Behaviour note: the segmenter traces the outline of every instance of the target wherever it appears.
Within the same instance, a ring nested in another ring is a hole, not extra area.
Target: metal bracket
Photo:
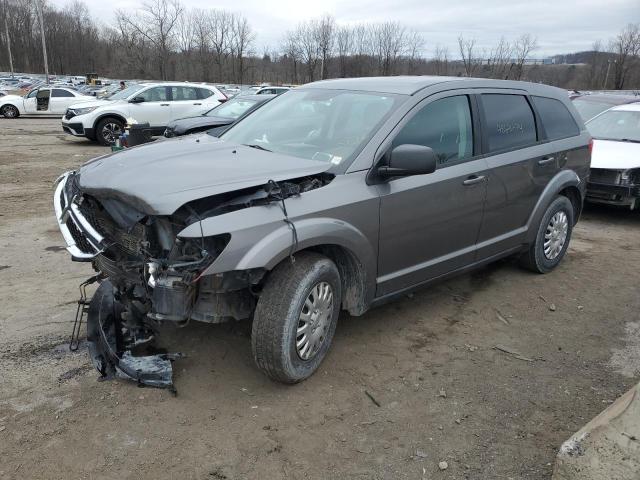
[[[104,277],[102,273],[93,276],[83,282],[79,285],[80,297],[77,302],[77,308],[68,350],[74,352],[78,350],[80,341],[79,339],[82,322],[88,310],[91,299],[87,299],[86,289],[88,285],[95,283]]]

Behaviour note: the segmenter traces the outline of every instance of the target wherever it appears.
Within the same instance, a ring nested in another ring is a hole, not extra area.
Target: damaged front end
[[[183,326],[192,320],[211,323],[217,323],[231,319],[240,320],[250,318],[255,307],[256,293],[265,272],[259,268],[203,275],[230,242],[230,234],[182,238],[178,234],[188,226],[201,223],[203,219],[244,208],[281,201],[286,220],[285,198],[323,185],[322,178],[305,179],[297,183],[268,183],[257,187],[188,202],[169,215],[145,214],[116,197],[82,189],[77,172],[68,172],[59,179],[55,190],[54,205],[58,223],[73,261],[91,262],[100,285],[86,309],[89,350],[94,365],[103,377],[123,377],[148,386],[172,388],[172,361],[179,355],[156,351],[153,346],[160,324]]]

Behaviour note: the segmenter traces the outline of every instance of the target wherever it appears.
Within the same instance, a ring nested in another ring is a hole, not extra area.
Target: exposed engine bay
[[[78,322],[86,312],[90,355],[95,366],[102,376],[128,378],[145,385],[172,388],[171,361],[180,356],[155,350],[153,345],[159,326],[166,322],[182,327],[192,320],[211,323],[251,318],[266,270],[259,268],[212,274],[204,273],[228,245],[231,238],[229,233],[206,236],[202,230],[202,220],[243,209],[275,204],[280,206],[282,219],[291,230],[291,253],[295,252],[297,237],[295,224],[289,220],[286,207],[287,199],[324,186],[332,180],[332,175],[320,174],[278,182],[270,180],[264,184],[191,201],[183,205],[170,215],[148,215],[115,196],[83,192],[80,186],[79,173],[69,172],[59,178],[55,193],[54,204],[58,223],[74,261],[90,262],[97,273],[91,280],[101,284],[91,300],[80,300]],[[193,224],[200,225],[201,236],[182,239],[179,233]]]

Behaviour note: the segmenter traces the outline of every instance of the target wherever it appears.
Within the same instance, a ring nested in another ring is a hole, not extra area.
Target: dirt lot
[[[176,398],[165,390],[143,389],[122,381],[97,382],[84,348],[72,355],[66,347],[74,315],[78,284],[92,273],[88,264],[70,263],[51,211],[52,181],[62,172],[106,151],[99,146],[62,134],[58,120],[22,119],[0,121],[0,478],[183,479],[361,478],[410,479],[549,479],[556,451],[562,441],[638,380],[640,373],[640,296],[638,292],[640,256],[640,214],[590,207],[577,227],[566,259],[556,271],[543,277],[522,271],[510,260],[408,296],[357,318],[341,317],[333,348],[319,373],[301,385],[285,386],[268,381],[253,365],[246,325],[196,325],[166,332],[172,348],[189,356],[175,363]],[[521,354],[521,359],[494,348],[498,344]],[[449,462],[446,471],[438,470],[439,461]]]

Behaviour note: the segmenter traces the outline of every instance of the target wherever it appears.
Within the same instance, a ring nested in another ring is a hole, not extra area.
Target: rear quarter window
[[[537,137],[535,119],[533,112],[525,96],[512,94],[482,94],[481,98],[485,119],[485,126],[489,149],[490,153],[529,146],[537,142]]]
[[[564,104],[559,100],[545,97],[533,96],[532,98],[541,120],[543,128],[546,133],[548,140],[554,140],[580,135],[580,130],[573,117]]]

